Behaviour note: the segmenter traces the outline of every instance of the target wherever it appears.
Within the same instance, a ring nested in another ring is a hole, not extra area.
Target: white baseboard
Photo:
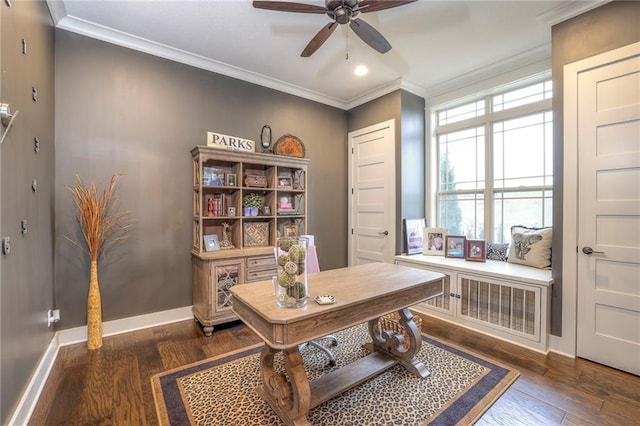
[[[9,426],[26,425],[30,418],[37,402],[40,394],[45,384],[56,359],[59,347],[56,335],[54,335],[43,356],[17,406],[13,414],[8,423]]]
[[[103,336],[110,336],[120,334],[154,326],[193,318],[191,306],[174,309],[111,321],[103,322]],[[83,342],[87,340],[87,327],[83,326],[70,329],[62,330],[57,333],[58,336],[59,346],[63,346]]]
[[[572,358],[576,357],[575,345],[566,338],[561,337],[553,335],[549,335],[549,351],[558,354],[568,357]]]
[[[55,333],[19,402],[17,407],[8,423],[9,426],[27,425],[56,359],[60,347],[72,344],[87,341],[87,327],[83,326],[59,331]],[[192,307],[188,306],[180,308],[132,317],[110,321],[103,323],[103,336],[110,336],[150,327],[184,320],[193,318]]]

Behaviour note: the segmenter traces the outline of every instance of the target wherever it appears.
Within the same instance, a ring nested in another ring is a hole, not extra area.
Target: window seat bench
[[[445,275],[443,295],[411,307],[417,312],[435,317],[544,353],[548,352],[548,336],[550,288],[554,284],[550,269],[541,269],[502,261],[490,260],[483,262],[475,262],[439,256],[419,255],[400,255],[395,257],[396,264],[439,272]]]

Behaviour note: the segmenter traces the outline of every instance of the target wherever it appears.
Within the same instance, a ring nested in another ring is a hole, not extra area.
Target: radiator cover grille
[[[460,315],[500,327],[505,328],[532,336],[536,335],[536,313],[539,309],[536,305],[536,295],[535,291],[500,284],[484,282],[479,280],[462,277],[460,281],[461,286]]]

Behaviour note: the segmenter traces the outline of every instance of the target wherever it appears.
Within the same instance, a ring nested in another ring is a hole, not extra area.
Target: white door
[[[607,58],[605,62],[593,65],[578,74],[577,124],[578,142],[578,174],[577,341],[576,352],[579,356],[635,374],[640,374],[640,49],[636,49],[635,54],[621,58]]]
[[[349,147],[352,153],[349,168],[351,193],[349,199],[349,226],[351,233],[349,240],[349,265],[356,265],[374,262],[393,262],[395,251],[395,127],[394,119],[349,133]]]

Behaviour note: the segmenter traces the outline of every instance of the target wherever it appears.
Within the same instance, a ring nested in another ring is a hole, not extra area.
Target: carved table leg
[[[274,356],[277,351],[266,344],[261,353],[261,365],[263,386],[257,390],[260,395],[280,417],[286,424],[295,425],[309,425],[306,416],[310,408],[311,395],[309,383],[302,361],[302,357],[297,347],[283,350],[285,369],[290,381],[284,373],[276,373],[273,364]]]
[[[403,344],[405,340],[405,336],[401,334],[394,334],[389,330],[380,330],[377,318],[368,322],[369,332],[373,340],[373,350],[381,352],[395,359],[409,371],[417,376],[425,378],[430,374],[423,364],[415,356],[420,350],[422,341],[420,333],[415,324],[412,320],[413,316],[407,307],[398,311],[400,315],[399,323],[404,327],[407,332],[409,344],[406,350]]]

